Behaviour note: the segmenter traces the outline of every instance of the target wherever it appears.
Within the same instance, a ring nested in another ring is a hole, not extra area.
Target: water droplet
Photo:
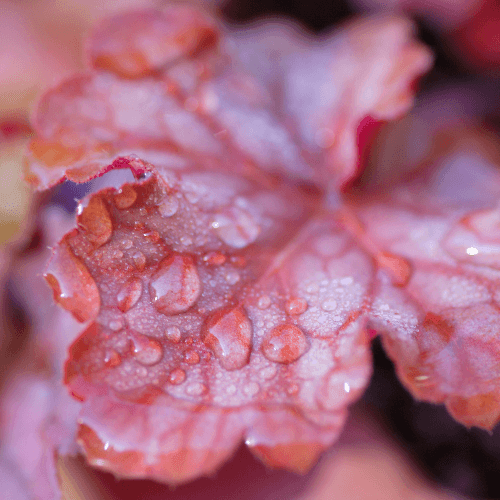
[[[83,209],[81,214],[78,219],[78,223],[83,229],[88,240],[98,246],[105,244],[111,237],[113,228],[109,212],[104,201],[100,196],[94,195],[89,199],[87,206]]]
[[[260,228],[254,219],[252,215],[242,208],[235,206],[227,208],[224,212],[217,214],[212,224],[212,226],[216,232],[219,238],[227,244],[235,248],[243,248],[256,240],[260,232]]]
[[[315,283],[310,283],[306,288],[306,292],[312,294],[316,294],[319,290],[319,288],[317,284]]]
[[[163,217],[171,217],[176,214],[179,208],[179,202],[177,198],[173,196],[166,196],[158,206],[158,210]]]
[[[187,246],[191,245],[193,242],[191,237],[183,235],[180,239],[181,240],[179,240],[182,245]]]
[[[287,387],[287,394],[291,396],[297,394],[299,391],[299,386],[296,384],[294,383]]]
[[[223,309],[216,312],[209,317],[204,326],[203,334],[205,344],[213,351],[223,367],[227,370],[233,370],[241,368],[248,363],[252,342],[252,326],[243,309],[239,307],[229,309]]]
[[[211,252],[203,256],[203,261],[206,262],[211,265],[221,265],[225,263],[226,261],[226,256],[223,254],[219,252]]]
[[[137,269],[141,271],[144,270],[146,263],[146,258],[142,252],[137,252],[132,256],[135,265]]]
[[[261,370],[260,373],[263,379],[268,380],[272,379],[276,374],[277,372],[276,366],[274,364],[272,365],[267,367]]]
[[[133,349],[134,358],[139,362],[144,365],[150,366],[158,363],[162,359],[163,353],[163,349],[161,345],[157,340],[142,336],[136,335],[133,339],[134,348]]]
[[[225,274],[225,278],[226,282],[232,285],[236,284],[240,279],[240,275],[235,271],[229,271]]]
[[[147,239],[153,243],[157,243],[160,239],[160,235],[158,231],[152,231],[150,232],[144,233],[144,235]]]
[[[168,340],[174,343],[178,343],[180,341],[181,337],[181,332],[179,328],[175,326],[171,326],[166,329],[165,333]]]
[[[161,313],[168,315],[174,315],[188,310],[197,300],[201,292],[201,285],[197,270],[192,258],[186,255],[173,254],[165,259],[161,262],[158,269],[151,279],[150,288],[150,294],[155,308]]]
[[[325,311],[327,312],[334,311],[337,307],[337,301],[332,298],[328,298],[321,304],[321,308]]]
[[[234,255],[230,258],[231,263],[238,267],[242,268],[246,266],[247,264],[247,260],[244,256]]]
[[[258,308],[263,310],[267,309],[270,305],[271,303],[271,299],[266,295],[260,297],[257,303]]]
[[[189,191],[185,192],[185,197],[189,203],[194,204],[198,202],[200,198],[200,194],[198,192],[192,191]]]
[[[127,250],[128,249],[132,248],[133,244],[134,243],[130,240],[123,240],[121,244],[123,249]]]
[[[254,396],[260,391],[260,387],[258,383],[254,382],[250,382],[244,386],[243,391],[246,395],[250,396]]]
[[[178,368],[176,369],[175,369],[170,373],[169,378],[170,383],[174,385],[178,385],[184,382],[186,378],[186,375],[183,369]]]
[[[126,283],[121,289],[117,296],[118,307],[122,312],[126,312],[130,309],[137,303],[141,296],[142,292],[142,283],[140,279],[134,278],[136,279],[129,279]]]
[[[53,290],[54,300],[58,303],[65,309],[71,312],[78,321],[83,322],[96,317],[99,311],[100,305],[100,295],[96,284],[83,262],[75,256],[66,240],[63,240],[60,244],[55,247],[53,251],[53,256],[49,263],[46,274],[44,276],[47,282]]]
[[[189,395],[194,396],[200,396],[206,393],[207,389],[205,385],[201,383],[194,383],[189,385],[186,389],[186,393]]]
[[[127,209],[133,205],[137,198],[137,193],[130,185],[126,184],[115,194],[114,199],[115,205],[120,209]]]
[[[290,363],[298,359],[304,353],[308,346],[306,337],[302,331],[297,326],[289,324],[280,324],[265,335],[262,346],[262,351],[268,360],[283,363]]]
[[[307,310],[308,306],[307,301],[301,298],[295,298],[287,301],[285,305],[286,312],[290,315],[298,315],[302,314]]]
[[[118,366],[121,362],[121,358],[119,354],[114,350],[107,350],[104,357],[104,362],[106,366],[107,367],[112,368]]]
[[[121,330],[123,327],[123,323],[121,320],[117,319],[118,320],[111,320],[108,325],[111,330],[116,332]]]
[[[345,277],[341,279],[340,280],[340,284],[344,286],[348,286],[352,284],[353,282],[353,278],[351,277]]]
[[[200,358],[199,354],[195,351],[191,350],[189,350],[185,352],[184,356],[184,360],[189,364],[197,364],[200,362]]]

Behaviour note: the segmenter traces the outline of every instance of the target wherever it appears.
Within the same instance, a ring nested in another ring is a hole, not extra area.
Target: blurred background
[[[354,407],[347,429],[337,449],[326,455],[312,474],[302,478],[285,473],[267,471],[242,448],[214,480],[203,479],[174,491],[147,481],[117,481],[105,473],[95,473],[78,459],[64,461],[59,465],[68,498],[94,498],[96,491],[88,484],[95,482],[102,496],[112,498],[200,498],[201,492],[215,498],[438,498],[500,498],[500,432],[498,428],[491,434],[475,429],[468,430],[451,419],[443,407],[416,402],[397,381],[391,363],[385,356],[379,342],[374,341],[375,372],[371,385],[361,401]],[[495,0],[285,0],[235,0],[217,3],[199,1],[204,7],[215,10],[236,29],[253,20],[270,16],[286,16],[301,22],[307,29],[319,33],[329,30],[358,14],[388,10],[406,13],[417,22],[420,38],[432,48],[436,56],[435,68],[421,81],[416,107],[408,116],[384,128],[372,145],[365,179],[375,185],[387,176],[413,167],[462,138],[464,129],[473,132],[478,150],[498,152],[500,119],[500,3]],[[0,169],[3,179],[0,185],[0,268],[7,268],[10,262],[4,250],[9,242],[19,242],[20,252],[27,252],[35,237],[23,242],[23,231],[30,222],[30,194],[22,179],[22,154],[31,133],[29,117],[38,97],[44,89],[84,67],[83,46],[86,34],[99,19],[130,8],[163,5],[161,0],[29,0],[0,0]],[[3,282],[3,305],[0,309],[3,328],[23,332],[30,318],[10,289],[7,277]],[[14,352],[19,339],[3,346],[0,335],[0,371],[4,374],[10,361],[7,353]],[[446,146],[435,138],[446,134]]]

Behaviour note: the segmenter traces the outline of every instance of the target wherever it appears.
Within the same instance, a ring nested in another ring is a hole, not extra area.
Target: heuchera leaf
[[[91,194],[79,205],[77,227],[57,244],[45,275],[58,303],[87,325],[71,346],[64,381],[81,405],[78,421],[78,441],[90,463],[126,477],[147,477],[174,484],[213,472],[244,439],[254,454],[269,465],[304,472],[339,435],[349,406],[363,391],[371,374],[368,329],[378,329],[404,383],[420,398],[445,403],[455,417],[466,424],[492,428],[499,418],[496,376],[496,246],[498,177],[491,165],[482,165],[483,189],[463,180],[468,170],[461,161],[434,162],[411,179],[376,195],[341,194],[340,190],[358,170],[359,130],[367,123],[396,118],[411,106],[413,81],[429,67],[432,56],[411,37],[411,27],[405,20],[389,17],[358,21],[318,43],[290,27],[278,27],[278,39],[269,26],[257,26],[245,34],[224,36],[214,22],[189,8],[123,15],[103,25],[90,42],[91,72],[70,79],[44,95],[35,118],[37,136],[30,145],[26,178],[40,190],[66,179],[82,182],[116,169],[130,168],[137,181]]]

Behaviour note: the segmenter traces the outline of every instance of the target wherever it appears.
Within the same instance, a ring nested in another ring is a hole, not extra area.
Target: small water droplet
[[[272,365],[267,367],[261,370],[260,373],[263,379],[268,380],[272,379],[276,374],[277,372],[276,366],[274,364]]]
[[[286,312],[290,315],[298,315],[302,314],[307,310],[308,306],[307,301],[301,298],[295,298],[287,301],[285,305]]]
[[[172,315],[187,311],[197,300],[201,292],[201,285],[197,270],[193,260],[190,256],[185,255],[173,254],[165,259],[161,262],[156,273],[152,276],[150,286],[150,294],[155,308],[161,313],[168,315]]]
[[[133,351],[134,358],[139,362],[144,365],[150,366],[158,363],[162,359],[163,353],[163,349],[161,345],[157,340],[142,336],[136,335],[138,336],[133,337],[133,342],[134,346]]]
[[[260,391],[260,387],[258,383],[254,382],[250,382],[244,386],[243,391],[246,395],[250,396],[254,396]]]
[[[334,311],[337,307],[337,301],[332,298],[328,298],[321,304],[321,308],[325,311],[327,312]]]
[[[344,286],[348,286],[352,284],[353,282],[353,278],[351,277],[345,277],[341,279],[340,280],[340,284]]]
[[[98,246],[101,246],[109,240],[112,234],[113,228],[109,212],[104,201],[100,196],[94,195],[89,199],[87,206],[83,209],[81,214],[78,218],[78,223],[83,229],[88,240]]]
[[[134,243],[130,240],[123,240],[121,244],[123,249],[127,250],[128,249],[132,248],[133,244]]]
[[[146,208],[142,207],[140,208],[139,209],[139,214],[143,217],[147,216],[148,214],[148,212]]]
[[[115,332],[116,332],[120,331],[123,327],[123,322],[119,319],[115,319],[117,320],[111,320],[108,325],[111,330]]]
[[[193,242],[191,237],[187,236],[182,236],[179,241],[182,245],[187,246],[191,245]]]
[[[118,307],[122,312],[126,312],[132,308],[139,300],[141,296],[142,292],[142,283],[140,279],[135,278],[128,280],[118,293],[117,298]]]
[[[160,235],[158,231],[150,231],[152,232],[148,232],[144,233],[144,235],[147,239],[153,243],[157,243],[160,239]]]
[[[137,198],[137,193],[130,185],[126,184],[115,194],[114,199],[115,205],[120,209],[125,209],[129,208],[133,205]]]
[[[241,368],[248,363],[252,342],[252,326],[248,318],[242,308],[237,307],[230,309],[223,309],[216,312],[208,318],[203,328],[204,342],[215,354],[222,366],[227,370],[233,370]]]
[[[306,292],[310,294],[316,294],[319,290],[319,288],[317,284],[315,283],[310,283],[306,288]]]
[[[247,260],[244,256],[236,255],[232,255],[230,259],[231,263],[238,267],[243,268],[247,265]]]
[[[173,196],[166,196],[158,206],[158,210],[163,217],[171,217],[176,214],[179,208],[179,202],[177,198]]]
[[[228,271],[225,275],[225,281],[231,285],[233,285],[240,281],[240,275],[235,271]]]
[[[189,203],[194,204],[198,202],[200,198],[200,194],[198,192],[192,191],[188,191],[185,193],[185,197]]]
[[[207,389],[205,385],[201,383],[196,382],[196,383],[191,384],[186,388],[186,392],[188,395],[195,396],[200,396],[206,393]]]
[[[226,256],[223,254],[219,252],[211,252],[203,256],[203,261],[215,266],[224,264],[226,261]]]
[[[294,383],[287,387],[287,394],[291,396],[294,395],[296,395],[299,391],[299,386],[296,384]]]
[[[170,383],[174,385],[178,385],[184,382],[186,378],[186,374],[184,370],[178,368],[176,369],[175,369],[170,373],[169,378]]]
[[[260,228],[251,214],[241,207],[234,206],[228,208],[224,211],[216,215],[212,225],[219,238],[227,244],[235,248],[243,248],[255,241],[260,233]]]
[[[200,361],[200,357],[198,353],[193,350],[189,350],[185,352],[184,356],[184,360],[189,364],[198,364]]]
[[[121,362],[121,358],[119,354],[114,350],[110,350],[106,351],[104,358],[104,362],[106,366],[107,367],[112,368],[118,366]]]
[[[141,271],[144,270],[146,263],[146,258],[142,252],[137,252],[132,256],[135,265],[137,269]]]
[[[262,344],[262,351],[268,360],[287,364],[299,359],[308,347],[307,340],[304,334],[297,326],[289,324],[281,324],[274,328],[266,334]]]
[[[270,305],[271,303],[271,299],[266,295],[259,297],[257,304],[258,308],[263,310],[267,309]]]
[[[181,337],[181,332],[179,328],[175,326],[171,326],[166,329],[165,333],[168,340],[174,343],[178,343],[180,341]]]

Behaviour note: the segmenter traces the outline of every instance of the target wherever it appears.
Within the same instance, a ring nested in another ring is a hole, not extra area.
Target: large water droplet
[[[102,198],[95,195],[90,198],[87,205],[82,211],[78,219],[78,223],[84,230],[88,240],[98,246],[100,246],[107,242],[111,237],[113,228],[109,212]]]
[[[128,280],[118,293],[117,297],[118,307],[122,312],[126,312],[134,306],[138,301],[142,293],[142,283],[140,279],[135,278]]]
[[[149,366],[156,364],[162,359],[163,353],[163,349],[161,345],[157,340],[142,336],[136,335],[138,336],[133,337],[133,354],[135,359],[142,364]]]
[[[133,258],[134,264],[139,271],[140,271],[144,270],[146,263],[146,259],[145,255],[141,252],[139,251],[135,253],[134,252]]]
[[[173,254],[165,259],[161,262],[158,269],[151,279],[150,288],[150,292],[153,303],[156,309],[160,312],[166,315],[174,315],[188,310],[197,300],[201,291],[201,285],[197,270],[192,258],[186,255]]]
[[[175,369],[170,373],[169,378],[170,383],[174,385],[178,385],[184,382],[186,378],[186,374],[183,369],[178,368],[176,369]]]
[[[248,363],[252,342],[252,326],[243,309],[239,307],[219,310],[209,317],[204,326],[203,334],[205,344],[213,351],[223,367],[227,370],[233,370],[241,368]]]
[[[308,306],[307,301],[301,298],[295,298],[287,301],[286,305],[285,303],[285,308],[288,314],[293,315],[298,315],[302,314],[307,310]]]
[[[176,214],[178,210],[179,206],[179,200],[175,196],[171,195],[167,195],[161,202],[158,206],[158,210],[163,217],[170,217]]]
[[[44,277],[53,290],[54,300],[58,303],[65,309],[71,312],[78,321],[83,322],[96,317],[99,311],[100,305],[100,295],[96,284],[83,262],[74,255],[66,240],[63,240],[59,245],[54,248],[54,254],[50,262],[46,273]]]
[[[199,354],[195,351],[193,350],[189,350],[185,352],[184,357],[185,362],[189,364],[197,364],[200,362],[200,358]]]
[[[174,343],[178,343],[180,341],[181,337],[181,332],[179,328],[175,326],[171,326],[166,329],[165,333],[168,340]]]
[[[265,335],[262,346],[262,351],[268,360],[286,364],[295,361],[304,353],[308,346],[306,337],[302,331],[297,326],[289,324],[280,324]]]
[[[114,199],[115,204],[117,208],[122,209],[127,209],[133,205],[137,198],[137,194],[135,190],[131,186],[126,184],[115,194]]]
[[[243,248],[256,240],[260,232],[260,228],[250,213],[240,207],[233,206],[218,214],[216,216],[212,223],[212,225],[220,239],[229,245],[235,248]]]

